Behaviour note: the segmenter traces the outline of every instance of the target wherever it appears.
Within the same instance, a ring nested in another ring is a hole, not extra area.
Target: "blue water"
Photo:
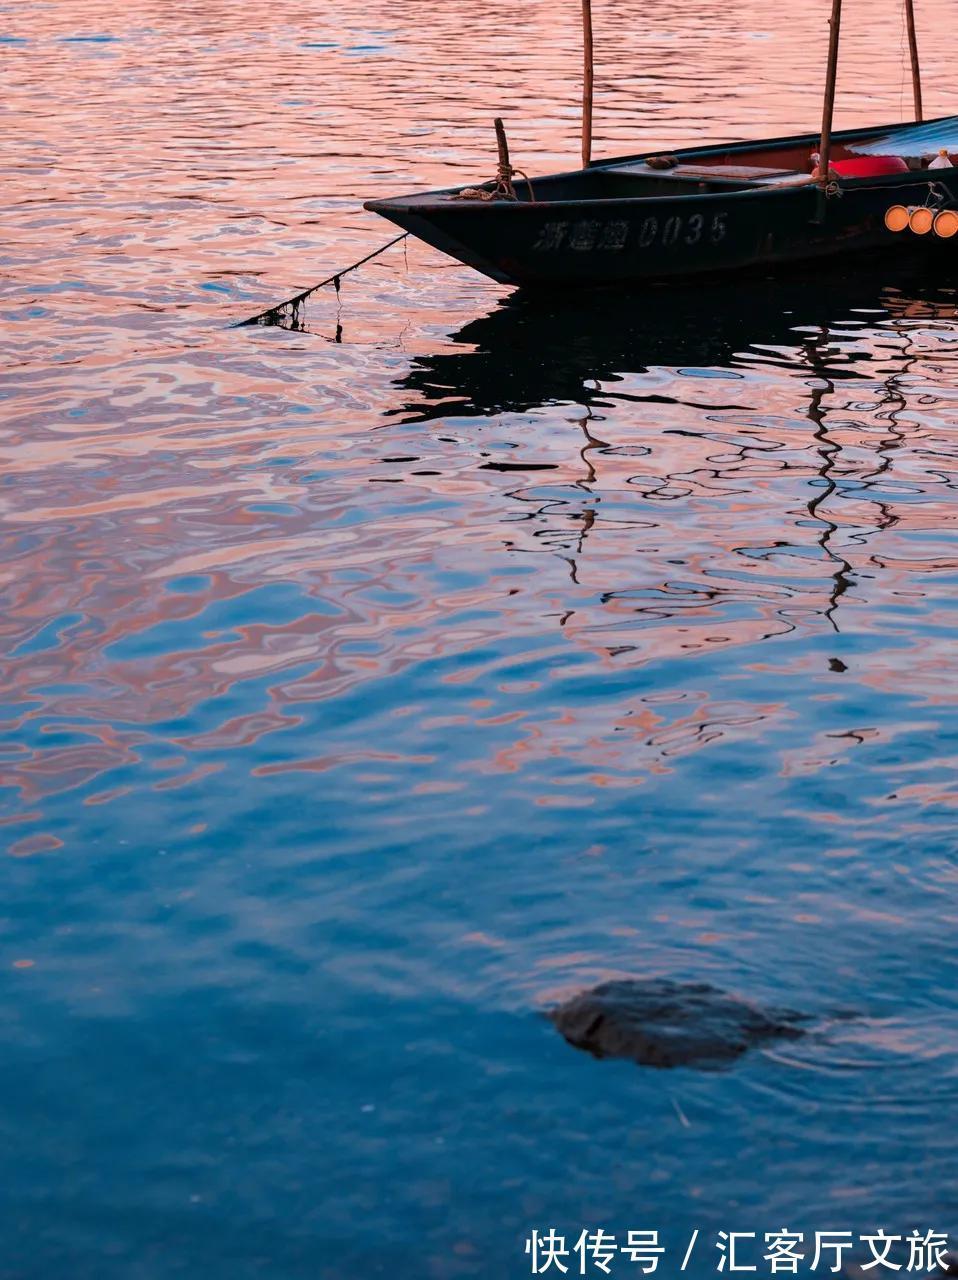
[[[957,1231],[951,1115],[958,1100],[955,907],[958,350],[955,283],[902,262],[620,299],[526,302],[413,244],[310,303],[308,333],[225,327],[389,238],[357,205],[363,195],[487,172],[491,87],[460,72],[499,49],[500,8],[450,5],[431,34],[383,6],[336,22],[287,2],[268,14],[225,2],[208,24],[184,7],[129,16],[121,6],[5,11],[12,69],[1,306],[7,316],[0,435],[0,846],[4,876],[0,976],[1,1277],[90,1280],[528,1276],[530,1231],[658,1229],[673,1277],[697,1228],[689,1276],[716,1274],[718,1231],[756,1231],[758,1274],[767,1230]],[[554,1002],[610,976],[693,980],[811,1016],[808,1036],[754,1050],[725,1072],[659,1071],[591,1058],[567,1045],[543,1015]],[[525,14],[522,86],[515,131],[554,168],[574,127],[575,23]],[[729,30],[766,40],[769,83],[807,72],[789,26],[742,7]],[[716,137],[756,111],[762,79],[722,104]],[[641,134],[611,85],[607,145]],[[728,75],[723,43],[686,103]],[[640,127],[676,145],[663,100]],[[303,67],[333,57],[341,99]],[[682,86],[682,47],[671,47],[661,75]],[[947,79],[942,50],[930,55],[929,95]],[[869,114],[895,117],[897,82]],[[110,43],[111,59],[90,59],[90,31]],[[610,1275],[642,1274],[620,1258]]]

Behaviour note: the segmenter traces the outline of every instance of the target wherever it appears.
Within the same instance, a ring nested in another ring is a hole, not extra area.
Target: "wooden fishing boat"
[[[511,166],[502,122],[496,120],[500,160],[496,179],[478,186],[368,201],[364,207],[498,282],[530,286],[606,286],[763,268],[902,245],[903,238],[930,246],[958,238],[958,171],[951,164],[958,151],[958,116],[924,122],[913,1],[905,0],[916,118],[911,123],[832,133],[842,0],[831,0],[830,34],[821,133],[685,149],[666,156],[649,153],[595,162],[591,161],[593,88],[591,0],[582,0],[584,24],[582,169],[527,180]]]
[[[842,0],[832,0],[822,122],[820,133],[688,148],[669,155],[645,153],[594,162],[591,157],[593,92],[591,0],[580,0],[583,16],[582,168],[530,180],[511,164],[502,120],[495,120],[499,160],[495,179],[478,185],[367,201],[363,207],[401,226],[402,233],[318,283],[236,324],[305,329],[306,300],[327,285],[334,285],[411,234],[499,282],[543,289],[625,286],[757,270],[766,274],[792,264],[831,258],[830,273],[854,256],[891,249],[904,259],[945,248],[953,262],[958,239],[958,116],[924,120],[913,0],[903,0],[912,73],[914,119],[910,122],[832,133]]]
[[[829,179],[825,185],[811,177],[811,154],[820,146],[818,134],[676,151],[670,168],[656,168],[655,154],[615,158],[581,169],[514,184],[514,198],[484,199],[452,189],[367,202],[365,208],[384,216],[431,245],[499,282],[529,286],[625,284],[782,264],[885,247],[901,248],[903,239],[939,245],[958,231],[958,214],[938,218],[958,205],[958,169],[925,167],[942,149],[958,152],[958,116],[937,121],[843,132],[832,137]],[[890,230],[885,221],[890,208],[899,209],[900,230]],[[494,192],[495,181],[469,191]]]

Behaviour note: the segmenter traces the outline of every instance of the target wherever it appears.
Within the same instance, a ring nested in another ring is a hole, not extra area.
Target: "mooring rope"
[[[513,179],[517,175],[521,176],[527,184],[530,203],[536,203],[532,182],[524,171],[511,164],[508,145],[503,120],[497,117],[494,121],[497,140],[498,158],[496,177],[481,187],[467,187],[460,190],[454,198],[460,200],[475,200],[486,201],[503,200],[514,201],[518,200]]]
[[[279,314],[289,309],[295,318],[296,310],[308,296],[331,283],[338,294],[342,277],[379,256],[387,250],[408,237],[409,232],[404,232],[354,263],[342,268],[325,279],[281,303],[276,304],[253,316],[233,323],[230,327],[242,327],[254,325],[266,326],[278,323]]]
[[[458,191],[454,198],[458,200],[479,200],[488,202],[497,200],[518,201],[519,197],[516,193],[513,178],[517,175],[523,179],[528,187],[530,203],[536,203],[532,182],[524,171],[511,165],[499,164],[496,177],[483,187],[465,187]]]

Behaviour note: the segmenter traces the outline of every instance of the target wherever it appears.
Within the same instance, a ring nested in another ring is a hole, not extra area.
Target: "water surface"
[[[3,102],[0,747],[4,904],[0,973],[4,1277],[106,1279],[524,1276],[529,1230],[658,1228],[671,1251],[703,1232],[689,1275],[714,1275],[717,1230],[955,1230],[955,839],[958,346],[955,281],[896,263],[592,300],[525,300],[412,243],[310,302],[307,333],[226,327],[367,252],[391,232],[359,209],[362,197],[489,176],[493,114],[505,114],[517,163],[535,173],[576,163],[577,5],[449,2],[433,11],[385,0],[322,11],[298,1],[0,6]],[[746,0],[689,8],[624,2],[597,8],[599,154],[814,127],[826,25],[818,11],[778,12]],[[813,1015],[815,1035],[753,1054],[726,1073],[655,1072],[577,1054],[540,1015],[553,1000],[608,976],[692,979]],[[908,112],[899,12],[850,6],[840,122],[895,120]],[[929,115],[951,109],[945,5],[926,4],[921,22]]]

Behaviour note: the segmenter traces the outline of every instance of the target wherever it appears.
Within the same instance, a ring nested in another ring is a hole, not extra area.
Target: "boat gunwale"
[[[711,143],[704,147],[694,147],[671,150],[666,154],[684,156],[735,153],[791,144],[817,143],[820,135],[814,131],[799,134],[724,143]],[[864,126],[835,132],[831,137],[834,143],[890,133],[919,125],[929,126],[955,119],[954,113],[922,121],[898,121],[893,123]],[[590,162],[587,170],[581,169],[566,171],[561,174],[540,176],[571,176],[575,174],[638,161],[662,154],[660,150]]]
[[[459,188],[428,192],[418,195],[366,201],[363,208],[378,213],[384,210],[414,213],[441,210],[457,216],[481,209],[484,215],[504,216],[550,209],[572,209],[614,206],[646,206],[659,204],[713,202],[749,198],[795,196],[820,191],[816,182],[757,183],[730,190],[663,193],[641,196],[622,195],[550,200],[490,201],[478,205],[472,201],[456,201],[438,198],[455,195]],[[924,176],[928,171],[910,171],[905,173],[854,178],[838,178],[840,191],[854,191],[887,188],[896,189],[918,185],[930,185],[939,179]]]
[[[454,201],[447,198],[461,192],[461,186],[366,201],[363,208],[376,213],[387,211],[418,213],[439,209],[457,216],[482,209],[484,215],[503,216],[543,209],[572,209],[614,205],[643,206],[674,202],[714,202],[750,197],[796,195],[821,189],[810,179],[806,182],[744,182],[732,190],[661,193],[653,195],[621,195],[549,200],[487,201],[478,206],[472,201]],[[717,155],[734,155],[780,146],[814,144],[819,136],[813,132],[779,137],[678,149],[667,153],[688,160]],[[836,179],[842,191],[870,190],[885,187],[894,189],[939,180],[927,176],[929,170],[909,170],[901,173]],[[547,180],[576,179],[595,172],[615,173],[616,169],[662,154],[660,150],[594,161],[588,167],[540,175],[531,179],[532,184]],[[912,126],[919,122],[908,121],[840,131],[832,136],[836,143],[869,137]],[[921,123],[934,124],[955,118],[947,114]],[[669,171],[653,171],[648,176],[668,179]]]

